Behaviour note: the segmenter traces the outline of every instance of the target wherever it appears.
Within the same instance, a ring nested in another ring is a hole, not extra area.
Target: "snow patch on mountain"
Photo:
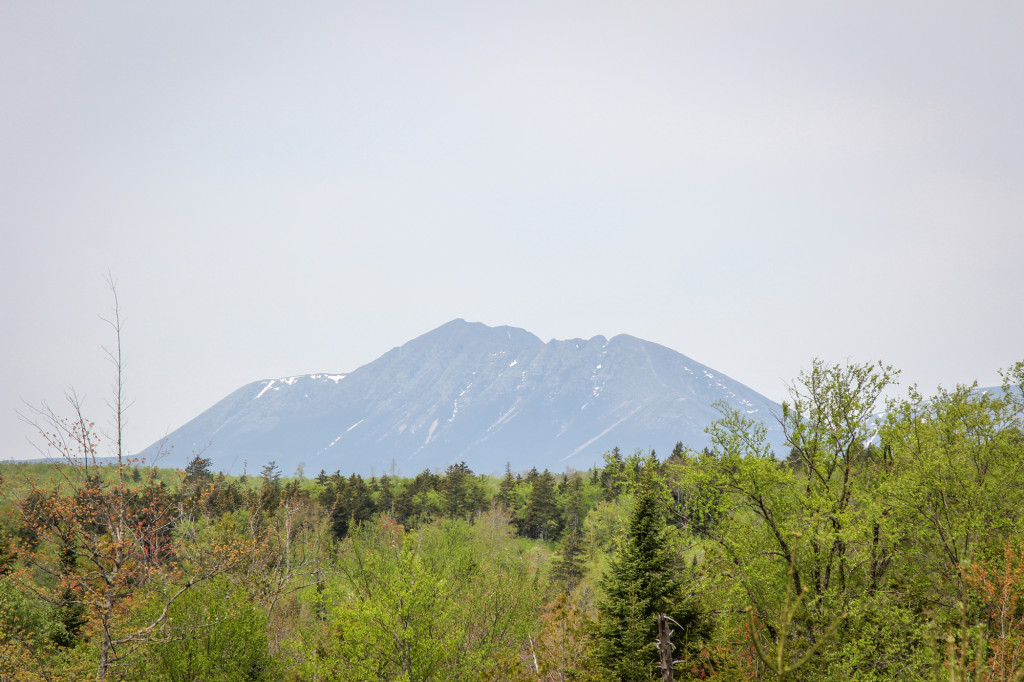
[[[641,407],[637,406],[634,410],[605,429],[592,438],[585,442],[574,450],[568,455],[560,459],[559,463],[564,462],[578,454],[590,445],[606,435],[640,411]]]
[[[185,466],[189,452],[213,444],[204,452],[227,472],[234,462],[248,461],[250,468],[274,461],[287,470],[303,460],[309,468],[365,473],[384,470],[392,460],[409,467],[400,474],[413,475],[426,468],[438,470],[463,459],[477,473],[501,472],[507,460],[515,470],[563,466],[570,458],[577,469],[601,462],[602,454],[616,445],[625,450],[653,447],[662,455],[678,441],[697,449],[709,443],[703,428],[722,415],[711,406],[719,400],[750,415],[768,415],[779,406],[730,378],[668,348],[626,335],[544,342],[526,330],[455,320],[388,352],[376,360],[347,374],[321,373],[260,380],[242,387],[170,435],[169,445],[175,445],[175,466]],[[778,425],[767,419],[770,439],[778,440]]]
[[[266,380],[260,391],[253,398],[253,400],[258,399],[271,390],[276,391],[280,391],[282,385],[290,387],[301,381],[305,380],[320,381],[321,383],[329,381],[335,385],[348,375],[346,374],[312,374],[308,375],[295,375],[276,379]],[[308,398],[308,393],[303,395]]]
[[[270,380],[264,387],[254,398],[254,400],[259,398],[274,386],[275,380]]]

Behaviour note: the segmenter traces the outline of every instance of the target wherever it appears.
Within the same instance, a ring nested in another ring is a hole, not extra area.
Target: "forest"
[[[999,392],[964,385],[924,395],[915,387],[897,390],[898,370],[880,363],[830,365],[816,360],[791,383],[780,415],[789,451],[772,452],[762,424],[719,404],[721,416],[708,430],[711,446],[695,450],[680,442],[671,453],[611,451],[590,471],[507,471],[500,477],[477,474],[463,463],[409,477],[283,472],[272,463],[252,475],[225,476],[198,452],[182,472],[132,460],[121,452],[122,399],[117,379],[111,429],[99,429],[71,394],[65,414],[43,407],[30,414],[49,463],[0,463],[0,681],[48,680],[588,680],[1022,680],[1024,668],[1024,361],[1004,370]]]

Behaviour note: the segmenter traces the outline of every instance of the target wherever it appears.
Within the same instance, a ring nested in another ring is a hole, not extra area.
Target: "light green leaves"
[[[361,527],[344,546],[338,564],[340,579],[330,585],[317,602],[326,609],[327,634],[309,645],[304,672],[323,680],[475,680],[498,664],[501,651],[514,650],[526,639],[528,625],[539,603],[535,568],[515,550],[506,518],[487,513],[471,525],[462,521],[437,521],[410,535],[386,517]]]

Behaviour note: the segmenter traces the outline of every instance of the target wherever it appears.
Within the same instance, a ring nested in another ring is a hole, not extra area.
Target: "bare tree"
[[[51,578],[55,588],[47,589],[28,581],[25,586],[50,603],[80,608],[101,645],[96,678],[104,681],[112,667],[122,663],[142,644],[167,639],[172,631],[166,627],[170,606],[193,586],[237,564],[250,550],[242,536],[223,538],[196,552],[182,546],[189,538],[171,533],[183,514],[179,499],[158,480],[155,468],[150,468],[146,477],[134,482],[129,470],[134,464],[124,447],[127,401],[122,346],[123,319],[118,301],[116,283],[107,277],[114,301],[112,316],[104,319],[112,328],[115,342],[113,349],[103,348],[114,369],[113,395],[107,404],[111,412],[111,431],[103,434],[85,414],[82,400],[72,389],[65,396],[70,416],[64,416],[44,403],[20,415],[38,434],[37,448],[53,462],[58,475],[45,485],[29,480],[30,493],[16,504],[31,540],[19,552],[26,563]],[[132,609],[147,599],[153,615],[142,623]],[[117,463],[101,467],[101,446],[106,441]]]

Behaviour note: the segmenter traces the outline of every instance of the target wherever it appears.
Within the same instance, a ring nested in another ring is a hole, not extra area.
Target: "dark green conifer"
[[[510,463],[506,461],[505,475],[500,484],[498,493],[496,496],[496,501],[514,513],[513,497],[512,496],[518,481],[513,475],[510,467]]]
[[[555,540],[560,535],[562,528],[562,516],[557,501],[556,488],[554,476],[546,468],[542,474],[538,474],[533,470],[532,488],[527,504],[522,524],[523,535],[536,539]]]
[[[598,655],[603,665],[618,678],[625,680],[650,680],[658,662],[657,650],[654,645],[657,635],[657,616],[661,613],[669,614],[684,626],[694,618],[683,599],[678,566],[670,543],[669,530],[665,523],[659,491],[660,482],[655,478],[655,459],[649,456],[640,469],[635,501],[626,536],[611,560],[607,571],[599,583],[604,595],[598,603],[598,616],[596,627]]]
[[[463,462],[449,466],[439,484],[440,491],[444,507],[444,514],[450,518],[466,518],[469,513],[473,511],[472,496],[473,471]]]
[[[190,461],[184,470],[186,483],[191,483],[206,482],[212,478],[211,459],[202,457],[198,452]]]
[[[566,536],[562,544],[560,556],[552,562],[552,578],[555,583],[561,585],[565,593],[571,593],[579,583],[585,572],[584,548],[582,535],[578,528],[573,528]]]
[[[379,511],[386,514],[394,515],[394,501],[392,485],[389,476],[385,474],[380,479],[378,502],[376,506]]]
[[[604,489],[605,499],[611,501],[616,499],[622,490],[625,473],[625,464],[620,449],[616,446],[609,452],[604,455],[605,463],[600,476],[602,488]]]

